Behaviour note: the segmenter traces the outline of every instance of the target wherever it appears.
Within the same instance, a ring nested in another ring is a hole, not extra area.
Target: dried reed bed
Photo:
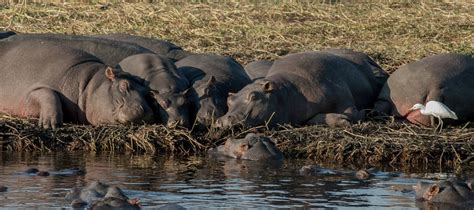
[[[350,48],[368,53],[390,73],[400,65],[440,52],[455,52],[474,55],[474,3],[467,1],[427,3],[399,3],[327,4],[296,2],[281,2],[277,3],[224,1],[220,2],[194,3],[188,2],[143,4],[145,3],[97,4],[0,4],[0,30],[12,30],[22,33],[55,33],[78,34],[128,33],[169,40],[192,52],[209,52],[232,56],[244,64],[259,59],[275,59],[288,53],[335,47]],[[354,125],[350,128],[331,128],[320,126],[297,128],[283,127],[277,131],[260,131],[273,137],[287,156],[296,157],[306,157],[338,163],[353,162],[407,164],[468,165],[474,156],[473,144],[474,128],[460,126],[447,128],[442,133],[436,134],[432,130],[389,120],[380,122],[372,121]],[[153,154],[167,153],[178,154],[201,153],[214,146],[233,134],[242,136],[245,132],[239,133],[212,131],[208,133],[191,132],[180,129],[171,129],[158,125],[108,126],[88,126],[68,125],[53,131],[36,128],[34,120],[22,120],[3,115],[0,119],[0,146],[2,150],[43,150],[138,151]]]

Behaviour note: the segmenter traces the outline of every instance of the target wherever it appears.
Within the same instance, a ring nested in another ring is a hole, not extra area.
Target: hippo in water
[[[129,43],[93,37],[73,35],[55,34],[20,34],[0,40],[5,42],[12,41],[30,41],[60,45],[64,47],[68,47],[82,50],[97,57],[105,64],[111,66],[115,66],[123,59],[132,55],[144,53],[154,53],[152,51],[132,43]]]
[[[267,74],[273,63],[273,61],[265,60],[257,60],[259,61],[254,61],[244,66],[244,68],[249,77],[254,81],[258,79],[260,79],[264,78]]]
[[[183,76],[177,69],[173,62],[169,59],[156,54],[148,54],[138,54],[126,58],[119,63],[120,68],[125,71],[144,79],[145,83],[152,91],[152,95],[158,104],[155,109],[157,113],[155,114],[162,123],[170,125],[178,124],[185,127],[190,127],[191,123],[189,110],[192,108],[192,103],[188,101],[188,89],[190,85],[186,77]]]
[[[238,159],[251,160],[282,160],[284,157],[282,153],[276,146],[274,142],[270,140],[270,138],[262,136],[259,136],[253,133],[248,133],[245,138],[239,139],[228,139],[225,144],[217,147],[217,148],[210,150],[211,153],[223,155]]]
[[[378,113],[385,114],[392,114],[398,117],[404,117],[411,122],[420,125],[431,126],[431,116],[422,115],[419,110],[413,111],[409,109],[417,103],[424,104],[429,101],[437,101],[442,103],[448,107],[456,113],[459,122],[471,121],[474,120],[474,109],[472,109],[474,102],[474,94],[470,94],[474,89],[474,59],[469,56],[451,53],[445,53],[424,58],[418,61],[404,65],[394,72],[387,81],[379,95],[375,108]]]
[[[226,101],[229,93],[238,91],[251,82],[250,78],[248,77],[243,68],[238,62],[231,58],[223,56],[210,54],[198,54],[188,56],[183,59],[175,63],[178,69],[192,84],[192,86],[198,99],[195,103],[196,120],[198,125],[207,127],[211,125],[214,120],[226,113],[227,107]],[[194,99],[190,99],[192,102]]]
[[[422,201],[437,205],[442,205],[446,206],[447,203],[451,207],[455,206],[459,207],[463,207],[474,206],[474,191],[472,190],[472,186],[464,182],[456,181],[440,181],[433,183],[428,183],[420,181],[413,187],[415,190],[415,196],[417,201]]]
[[[0,39],[2,39],[7,38],[11,36],[16,35],[16,33],[11,31],[7,31],[5,32],[0,32]]]
[[[159,55],[166,57],[175,61],[182,59],[187,56],[191,54],[191,53],[185,51],[180,47],[170,42],[162,40],[140,36],[134,35],[115,33],[117,34],[113,34],[95,35],[94,37],[104,38],[107,39],[135,44],[150,50]]]
[[[57,127],[64,121],[85,124],[91,124],[96,125],[101,124],[138,122],[150,122],[153,118],[153,112],[145,98],[148,91],[135,76],[129,74],[107,66],[94,56],[79,50],[45,43],[21,41],[0,42],[0,50],[2,54],[0,58],[0,72],[2,76],[0,84],[0,112],[22,117],[30,117],[39,118],[39,125],[45,128]]]
[[[327,51],[298,53],[288,55],[274,62],[265,78],[248,85],[236,94],[228,98],[229,110],[226,115],[218,119],[216,123],[216,127],[230,127],[240,124],[246,127],[265,125],[269,127],[274,127],[280,124],[327,124],[331,126],[346,126],[353,122],[364,119],[364,113],[359,110],[370,108],[375,100],[383,83],[388,76],[378,65],[365,54],[345,49],[332,49]]]

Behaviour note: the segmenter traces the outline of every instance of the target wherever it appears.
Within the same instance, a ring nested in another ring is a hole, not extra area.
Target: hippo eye
[[[129,91],[129,86],[130,86],[128,82],[123,80],[119,82],[119,91],[123,93],[125,93]]]
[[[249,92],[248,99],[250,101],[254,101],[256,99],[257,95],[255,92],[251,92],[250,94]]]

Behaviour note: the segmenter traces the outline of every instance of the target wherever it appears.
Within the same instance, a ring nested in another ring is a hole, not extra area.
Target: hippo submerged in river
[[[246,86],[236,94],[228,98],[229,111],[215,123],[217,127],[230,127],[240,124],[247,127],[262,125],[272,127],[282,124],[327,124],[331,126],[345,126],[364,118],[364,114],[361,110],[371,107],[388,75],[371,59],[366,55],[362,53],[344,49],[331,49],[326,51],[297,53],[285,56],[273,63],[266,77]]]
[[[439,181],[435,183],[428,183],[420,181],[413,188],[415,189],[417,201],[424,201],[428,203],[445,207],[470,207],[474,206],[474,192],[471,185],[465,182],[455,181]]]
[[[0,42],[0,64],[0,74],[2,75],[0,85],[0,112],[22,117],[30,117],[39,118],[39,124],[45,128],[55,127],[62,125],[63,121],[86,124],[100,124],[138,122],[150,122],[153,117],[153,113],[145,98],[148,90],[132,75],[107,66],[95,57],[82,51],[50,44],[24,41],[12,41],[8,42]]]
[[[270,138],[262,136],[258,136],[253,133],[248,133],[245,138],[239,139],[228,139],[225,144],[209,151],[214,154],[223,155],[238,159],[251,160],[282,160],[284,157],[282,152],[276,147],[275,143],[270,140]]]
[[[138,54],[126,58],[119,63],[121,69],[143,79],[148,87],[151,89],[152,96],[158,104],[155,113],[161,123],[169,125],[178,124],[185,127],[190,127],[191,123],[190,117],[191,113],[192,105],[188,100],[189,81],[180,73],[170,59],[156,54]]]
[[[208,127],[212,124],[213,120],[225,114],[227,110],[227,106],[226,102],[229,92],[236,92],[243,88],[243,87],[252,82],[245,72],[243,68],[238,62],[233,59],[228,57],[210,54],[198,54],[188,56],[183,59],[175,63],[178,69],[192,84],[192,86],[197,96],[196,109],[196,120],[199,125]]]
[[[474,58],[464,55],[450,53],[431,56],[402,66],[390,76],[379,95],[375,108],[377,112],[385,114],[392,114],[399,117],[404,117],[412,123],[428,126],[432,125],[430,116],[422,115],[419,110],[413,112],[410,108],[418,103],[423,104],[429,101],[437,101],[442,103],[454,111],[461,122],[470,121],[474,120],[474,94],[471,93],[474,89]]]

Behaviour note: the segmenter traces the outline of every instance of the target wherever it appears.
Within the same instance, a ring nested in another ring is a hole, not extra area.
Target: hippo
[[[82,50],[95,56],[107,65],[112,66],[116,65],[125,58],[132,55],[146,53],[154,53],[152,51],[132,43],[129,43],[93,37],[75,35],[53,34],[18,34],[1,40],[6,42],[13,41],[32,41],[44,43],[50,43]]]
[[[272,128],[282,124],[303,125],[326,124],[332,127],[339,126],[347,126],[354,122],[364,119],[364,112],[360,110],[372,107],[381,87],[388,76],[386,72],[365,54],[347,49],[331,49],[323,51],[289,54],[274,62],[265,78],[257,80],[243,88],[242,90],[228,98],[229,112],[217,120],[215,126],[219,128],[232,127],[238,125],[249,127],[263,125]]]
[[[152,122],[153,113],[145,97],[148,93],[148,89],[141,84],[136,77],[104,64],[97,58],[83,51],[51,44],[28,41],[12,41],[8,42],[0,42],[0,50],[2,54],[0,58],[0,74],[2,75],[0,85],[0,112],[24,118],[39,118],[39,125],[45,128],[55,128],[61,125],[63,121],[84,124],[90,124],[94,125],[105,124]]]
[[[104,38],[107,39],[135,44],[150,50],[155,53],[168,58],[174,61],[179,60],[191,54],[191,53],[185,51],[180,47],[170,42],[162,40],[140,36],[126,34],[117,33],[113,34],[94,35],[94,37]]]
[[[0,39],[2,39],[7,38],[11,36],[16,35],[16,33],[12,31],[3,31],[1,32],[0,33]]]
[[[215,119],[225,114],[227,107],[226,101],[229,93],[238,91],[251,82],[251,80],[245,72],[242,66],[232,58],[213,54],[197,54],[195,55],[190,55],[182,59],[175,63],[179,70],[191,83],[196,96],[198,99],[191,98],[190,101],[196,100],[195,105],[195,112],[197,125],[203,127],[209,127]]]
[[[429,203],[438,204],[450,204],[456,206],[465,207],[474,205],[474,192],[471,187],[471,186],[464,182],[447,180],[444,180],[433,183],[429,183],[420,181],[413,187],[415,191],[415,196],[417,201],[424,201]]]
[[[383,114],[392,115],[405,118],[412,123],[424,126],[431,126],[432,123],[431,116],[422,115],[419,110],[410,110],[416,103],[424,104],[430,101],[436,101],[442,103],[454,111],[458,118],[457,122],[464,122],[474,120],[474,109],[471,108],[474,104],[474,95],[470,93],[474,90],[474,58],[466,55],[451,53],[445,53],[427,57],[415,62],[404,65],[398,68],[390,77],[382,89],[379,96],[374,109],[379,114]],[[442,121],[453,122],[453,120],[448,119]]]
[[[244,68],[247,74],[253,81],[264,78],[267,74],[273,63],[273,61],[265,60],[257,60],[259,61],[254,61],[244,66]]]
[[[74,207],[78,207],[83,208],[90,204],[90,209],[106,209],[115,208],[136,209],[140,209],[138,205],[138,199],[130,199],[123,193],[121,189],[115,186],[110,186],[106,184],[102,183],[98,181],[92,181],[87,187],[83,188],[74,188],[69,192],[67,193],[65,198],[67,201],[71,201],[71,205]]]
[[[279,150],[275,144],[269,137],[259,136],[254,133],[248,133],[245,138],[239,139],[233,139],[229,138],[224,144],[210,151],[219,154],[228,156],[234,158],[238,159],[251,160],[281,160],[284,158],[283,153]]]
[[[119,65],[122,70],[130,73],[143,79],[148,87],[151,89],[152,96],[158,104],[155,109],[156,115],[163,124],[167,124],[169,126],[176,124],[186,127],[190,127],[191,123],[190,116],[190,111],[192,108],[192,103],[188,101],[189,81],[177,69],[173,62],[167,58],[156,54],[146,53],[129,56],[119,63]]]

